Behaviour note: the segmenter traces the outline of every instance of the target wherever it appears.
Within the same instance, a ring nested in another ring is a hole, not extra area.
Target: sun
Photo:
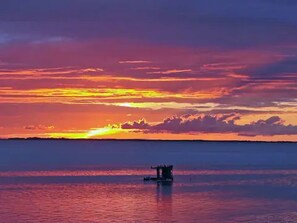
[[[120,132],[121,130],[118,128],[111,126],[106,126],[106,127],[94,129],[91,130],[86,133],[86,138],[98,137],[103,136],[115,134]]]

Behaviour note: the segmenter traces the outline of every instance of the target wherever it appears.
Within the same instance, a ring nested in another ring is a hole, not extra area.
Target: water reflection
[[[153,182],[143,183],[141,177],[137,176],[86,176],[86,173],[78,176],[60,176],[56,173],[41,177],[37,176],[21,178],[15,178],[15,181],[0,183],[0,222],[108,222],[230,222],[297,222],[296,176],[292,174],[255,174],[238,173],[234,175],[221,172],[206,175],[198,173],[196,175],[186,176],[176,175],[174,183],[159,183]]]
[[[165,197],[166,198],[170,198],[172,197],[173,183],[174,182],[158,182],[160,183],[156,183],[157,198],[158,198],[162,197],[161,198]]]
[[[156,203],[159,217],[160,216],[165,216],[169,219],[172,219],[173,205],[172,197],[173,187],[173,183],[171,182],[160,182],[156,184]]]

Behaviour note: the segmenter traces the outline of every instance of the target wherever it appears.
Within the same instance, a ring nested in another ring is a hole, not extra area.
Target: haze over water
[[[296,143],[253,143],[233,142],[137,141],[111,141],[27,140],[1,140],[0,145],[0,222],[140,222],[297,222],[297,156]],[[156,174],[149,166],[163,163],[174,165],[174,183],[170,185],[160,185],[153,183],[146,183],[142,182],[142,177]]]

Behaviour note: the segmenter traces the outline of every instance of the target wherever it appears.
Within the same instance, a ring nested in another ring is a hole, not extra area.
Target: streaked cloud
[[[148,66],[144,67],[140,67],[132,68],[130,69],[137,70],[158,70],[162,68],[159,67]]]
[[[182,131],[178,134],[160,121],[164,117],[169,117],[170,126],[176,123],[176,128],[185,129],[190,125],[213,120],[216,124],[212,133],[204,126],[195,130],[205,132],[204,139],[210,135],[216,139],[229,128],[233,139],[242,139],[254,134],[256,139],[282,139],[295,140],[293,132],[296,124],[297,72],[297,15],[297,4],[292,1],[241,1],[235,0],[217,1],[191,0],[185,1],[171,0],[170,4],[166,1],[142,1],[136,0],[110,1],[54,0],[48,1],[30,0],[25,5],[22,0],[12,0],[1,3],[0,12],[0,121],[1,125],[0,136],[33,136],[85,138],[111,135],[117,137],[128,136],[135,137],[136,133],[115,127],[113,123],[128,123],[131,119],[140,120],[139,127],[148,124],[151,132],[138,131],[139,137],[153,137],[156,125],[168,133],[161,133],[162,137],[183,138],[193,137],[186,131]],[[221,120],[219,117],[234,112],[241,118],[229,124],[229,118]],[[285,137],[273,131],[290,134]],[[55,126],[55,129],[46,130],[47,126]],[[191,120],[182,114],[191,114]],[[203,117],[196,114],[203,113]]]
[[[150,61],[140,60],[129,60],[127,61],[119,61],[120,64],[141,64],[152,63]]]
[[[219,91],[206,91],[192,92],[191,94],[183,93],[175,93],[159,91],[147,89],[133,89],[111,88],[59,88],[37,89],[19,90],[8,88],[0,88],[0,102],[21,103],[35,103],[39,102],[48,103],[74,103],[72,104],[81,103],[91,104],[96,103],[101,103],[104,101],[112,101],[131,100],[140,99],[149,101],[153,99],[164,100],[176,100],[180,99],[189,100],[197,100],[215,98],[220,97],[223,92]]]
[[[160,71],[148,72],[148,74],[167,74],[182,73],[190,72],[193,70],[189,69],[180,69],[182,70],[175,69],[171,69],[173,70]]]

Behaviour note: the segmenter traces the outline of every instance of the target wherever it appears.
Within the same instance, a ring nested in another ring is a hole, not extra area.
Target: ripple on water
[[[297,196],[296,176],[294,171],[273,171],[268,170],[238,171],[234,170],[230,171],[178,171],[173,185],[157,185],[152,183],[144,184],[139,176],[148,172],[123,170],[114,174],[100,171],[79,171],[74,173],[64,172],[36,172],[23,174],[1,175],[0,186],[0,218],[2,222],[84,222],[138,222],[235,222],[297,222]],[[2,181],[8,178],[14,182]],[[60,180],[56,180],[57,176]]]

